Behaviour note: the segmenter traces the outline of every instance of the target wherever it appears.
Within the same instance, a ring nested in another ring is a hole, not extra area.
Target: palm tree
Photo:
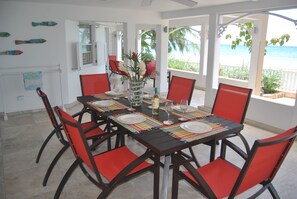
[[[196,39],[199,37],[199,32],[196,30],[190,27],[182,27],[178,28],[169,28],[169,34],[168,51],[169,53],[173,51],[173,50],[182,52],[182,53],[191,51],[192,50],[199,50],[199,48],[198,44],[188,39],[188,37],[192,37]],[[142,46],[142,51],[145,57],[151,57],[152,51],[154,51],[156,47],[156,34],[155,30],[148,30],[142,32],[141,44]]]

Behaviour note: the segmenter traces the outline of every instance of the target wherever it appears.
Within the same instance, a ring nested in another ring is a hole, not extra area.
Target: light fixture
[[[184,5],[185,5],[189,7],[192,7],[198,4],[198,2],[191,0],[170,0]]]

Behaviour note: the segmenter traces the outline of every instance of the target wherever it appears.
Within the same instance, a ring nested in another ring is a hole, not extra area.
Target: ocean
[[[266,54],[264,58],[264,69],[273,69],[292,70],[297,71],[297,46],[267,46],[266,49]],[[239,66],[249,66],[250,62],[250,54],[247,47],[240,45],[235,50],[231,49],[231,45],[220,45],[220,65]],[[186,61],[193,62],[199,62],[199,53],[190,52],[186,53],[175,52],[170,52],[169,58],[181,59]]]
[[[263,65],[265,69],[281,69],[296,70],[297,72],[297,46],[267,46],[266,49],[266,54],[264,57],[264,63]],[[221,45],[220,48],[220,63],[223,65],[229,65],[236,66],[249,65],[250,61],[250,54],[247,47],[243,46],[238,46],[235,50],[231,49],[231,45]]]

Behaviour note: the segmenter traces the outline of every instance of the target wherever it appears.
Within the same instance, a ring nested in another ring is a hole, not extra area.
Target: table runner
[[[161,128],[161,130],[170,135],[174,138],[186,143],[189,142],[213,135],[217,134],[223,131],[227,130],[229,129],[225,127],[218,123],[214,123],[206,120],[207,119],[200,119],[198,120],[194,120],[192,121],[197,121],[205,123],[211,126],[212,128],[212,130],[204,133],[192,133],[185,130],[180,127],[180,124],[181,123],[170,126]]]
[[[116,114],[108,117],[111,119],[118,122],[124,127],[133,133],[138,134],[138,133],[142,133],[147,130],[153,129],[154,128],[159,127],[163,125],[162,122],[159,121],[146,115],[139,112],[136,112],[132,114],[137,114],[145,117],[146,119],[145,121],[137,124],[125,124],[121,123],[116,119],[120,116],[125,114]]]
[[[95,109],[100,112],[104,112],[117,110],[128,109],[128,107],[120,103],[115,101],[115,104],[112,105],[107,107],[99,107],[95,105],[91,102],[87,102],[87,104],[91,106]]]

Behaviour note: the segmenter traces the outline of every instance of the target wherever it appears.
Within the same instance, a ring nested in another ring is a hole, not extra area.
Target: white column
[[[205,96],[205,100],[204,105],[207,107],[212,107],[213,103],[212,88],[217,88],[218,84],[218,80],[219,62],[219,48],[220,44],[218,34],[218,26],[219,18],[218,14],[214,13],[211,13],[209,17],[209,24],[208,49],[207,70]]]
[[[205,82],[203,77],[206,75],[207,65],[207,54],[208,46],[207,37],[208,31],[207,33],[208,27],[208,25],[207,24],[203,24],[201,27],[201,33],[200,35],[201,39],[200,44],[201,42],[200,51],[200,59],[199,76],[198,83],[199,87],[205,88]]]
[[[136,51],[137,46],[136,41],[137,40],[136,33],[136,24],[132,22],[128,22],[130,23],[124,23],[123,29],[124,45],[124,52],[127,53],[129,53],[130,49],[131,51],[132,52]]]
[[[254,22],[255,24],[254,32],[252,33],[253,41],[250,63],[249,76],[248,87],[253,89],[253,93],[259,96],[260,92],[263,66],[264,54],[266,43],[265,45],[267,29],[268,21],[268,15],[264,14],[266,15],[261,15],[259,20]]]
[[[156,85],[159,89],[159,91],[160,93],[167,92],[168,89],[167,84],[167,72],[168,48],[168,30],[166,33],[164,30],[164,25],[157,25],[156,28],[156,69],[159,73],[159,76],[157,76],[156,81]]]

